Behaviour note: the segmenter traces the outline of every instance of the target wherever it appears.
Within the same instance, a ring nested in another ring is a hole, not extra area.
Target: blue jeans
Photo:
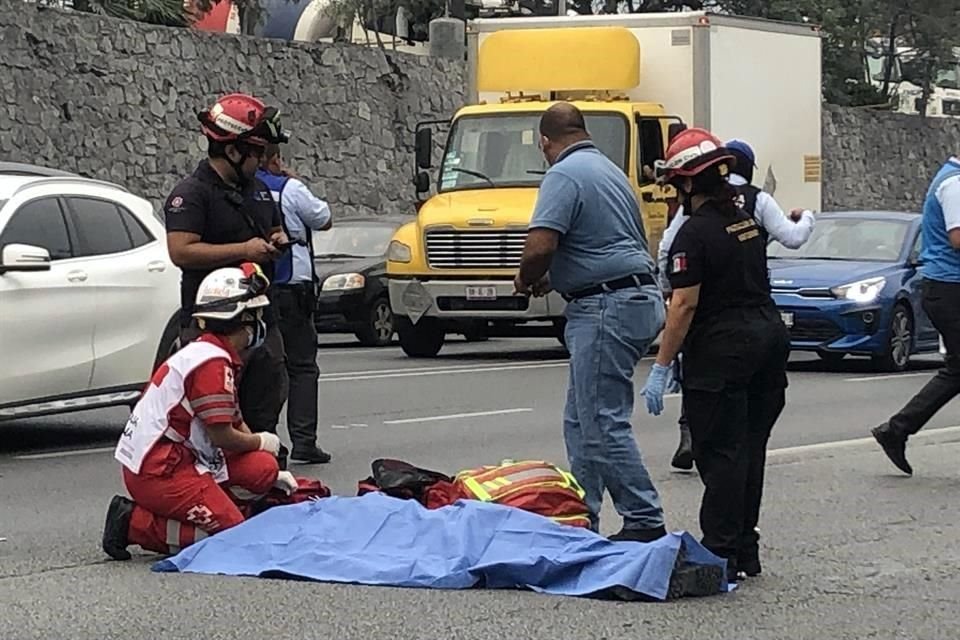
[[[564,418],[564,437],[571,471],[585,491],[594,531],[599,529],[599,517],[604,489],[608,490],[626,529],[651,529],[665,525],[658,493],[644,465],[632,431],[631,419],[634,405],[634,369],[664,326],[665,309],[661,293],[655,285],[641,288],[627,288],[571,301],[566,308],[565,341],[570,354],[569,386]]]

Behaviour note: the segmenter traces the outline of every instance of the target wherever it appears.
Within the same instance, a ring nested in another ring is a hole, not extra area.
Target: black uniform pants
[[[776,311],[764,308],[729,312],[684,348],[684,408],[691,435],[694,460],[705,488],[700,509],[702,544],[718,556],[733,560],[757,557],[759,536],[756,532],[762,501],[767,443],[774,425],[785,405],[786,364],[789,353],[789,336]]]
[[[924,311],[942,337],[946,352],[944,365],[938,372],[897,414],[890,418],[889,423],[891,430],[906,437],[917,433],[946,404],[960,393],[960,283],[949,283],[930,280],[925,280],[923,284],[923,294],[922,303]]]
[[[283,340],[279,327],[275,323],[268,328],[264,344],[243,357],[245,361],[240,377],[238,392],[241,415],[252,432],[267,432],[276,433],[281,410],[287,398],[288,388],[288,380]],[[197,338],[201,333],[194,320],[190,326],[181,328],[181,344]]]
[[[287,424],[294,452],[304,451],[309,452],[316,446],[318,413],[318,386],[319,368],[317,364],[317,334],[314,322],[315,295],[311,284],[277,286],[276,299],[280,330],[282,334],[286,352],[286,368],[289,378],[289,389],[287,409]]]

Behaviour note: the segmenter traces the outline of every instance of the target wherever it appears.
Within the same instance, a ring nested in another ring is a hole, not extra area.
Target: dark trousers
[[[294,452],[311,451],[316,445],[318,413],[318,386],[319,368],[317,364],[317,334],[314,322],[315,297],[312,285],[278,286],[276,297],[279,325],[282,334],[286,352],[286,368],[289,378],[289,389],[287,411],[287,423]]]
[[[899,434],[907,436],[915,434],[946,404],[960,393],[960,283],[949,283],[930,280],[925,280],[923,284],[923,294],[922,305],[925,312],[942,337],[946,352],[944,365],[938,372],[901,410],[889,420],[891,430]]]
[[[774,425],[785,405],[786,364],[789,353],[789,339],[783,323],[769,310],[753,310],[734,320],[738,325],[719,323],[709,330],[713,334],[685,349],[683,402],[685,416],[690,428],[694,460],[705,488],[700,509],[700,521],[703,545],[719,556],[732,560],[745,560],[758,555],[758,537],[756,532],[762,501],[767,443]]]
[[[276,433],[281,409],[287,398],[288,380],[283,338],[277,325],[273,324],[268,329],[264,343],[260,348],[247,353],[244,357],[245,362],[240,377],[238,392],[241,414],[244,420],[252,432],[267,432]],[[195,322],[189,326],[181,329],[181,344],[197,338],[201,333]]]

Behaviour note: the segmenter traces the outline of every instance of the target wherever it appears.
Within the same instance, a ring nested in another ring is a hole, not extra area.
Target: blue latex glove
[[[671,371],[672,367],[662,365],[655,363],[651,369],[646,383],[641,392],[644,395],[648,412],[652,415],[657,416],[661,414],[663,410],[663,398]]]

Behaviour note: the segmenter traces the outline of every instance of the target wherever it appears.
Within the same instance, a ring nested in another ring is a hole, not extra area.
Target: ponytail
[[[693,177],[693,188],[691,195],[702,195],[708,198],[719,212],[726,217],[735,217],[740,210],[737,204],[738,192],[728,181],[725,174],[721,174],[719,165],[713,165]]]

